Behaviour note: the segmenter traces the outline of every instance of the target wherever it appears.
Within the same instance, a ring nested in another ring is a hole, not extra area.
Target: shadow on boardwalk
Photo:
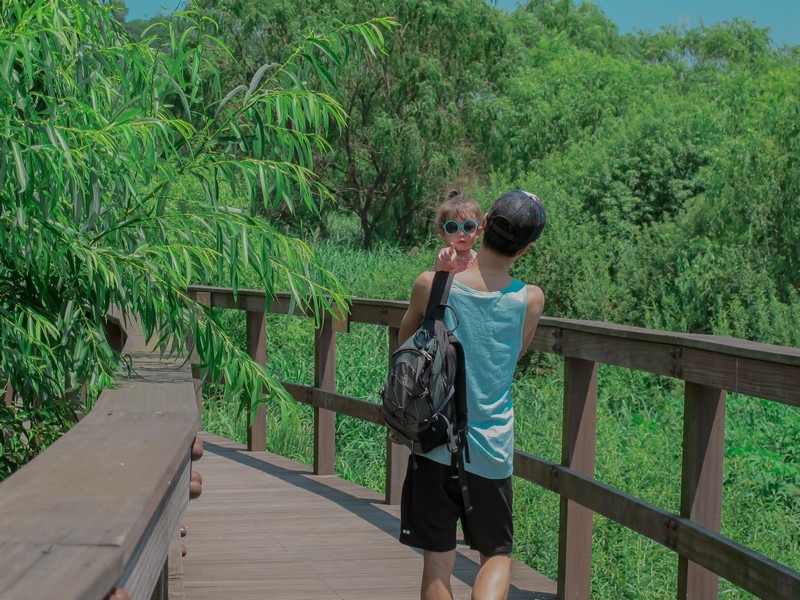
[[[266,452],[249,453],[240,444],[204,433],[205,455],[194,467],[203,475],[203,495],[190,502],[185,521],[190,532],[184,540],[189,552],[183,560],[183,588],[186,600],[215,600],[255,598],[371,600],[388,599],[411,600],[419,597],[418,587],[422,563],[420,551],[399,544],[399,506],[385,506],[382,495],[333,476],[314,476],[309,466]],[[513,562],[510,600],[555,600],[555,583],[517,561]],[[456,600],[466,599],[478,568],[478,554],[460,545],[453,580],[453,589]]]

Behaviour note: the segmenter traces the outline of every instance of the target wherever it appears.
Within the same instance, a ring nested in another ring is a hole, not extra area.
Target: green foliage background
[[[386,244],[407,249],[430,241],[432,210],[451,186],[459,186],[487,206],[497,194],[513,186],[531,189],[544,199],[551,221],[537,254],[523,261],[519,273],[548,289],[548,314],[695,332],[716,333],[797,346],[798,234],[798,169],[800,69],[797,48],[775,48],[766,30],[740,19],[686,30],[668,26],[656,33],[621,35],[596,5],[562,0],[532,0],[510,15],[480,0],[415,1],[276,2],[263,6],[237,0],[195,0],[191,5],[215,20],[218,35],[234,49],[219,65],[223,78],[250,77],[261,63],[282,59],[292,41],[332,20],[357,21],[376,15],[395,15],[401,27],[386,37],[387,55],[360,53],[341,70],[333,94],[349,115],[348,126],[330,137],[332,152],[318,161],[318,170],[336,199],[317,214],[269,215],[300,235],[368,249]]]

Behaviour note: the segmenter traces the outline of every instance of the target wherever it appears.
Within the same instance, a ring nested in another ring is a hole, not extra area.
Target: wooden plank
[[[562,434],[562,465],[590,477],[594,477],[595,463],[597,400],[597,363],[568,357],[565,361],[565,383]],[[558,598],[571,599],[589,598],[591,591],[592,543],[592,511],[563,496],[560,501]]]
[[[140,539],[124,573],[117,585],[124,589],[134,598],[147,598],[156,586],[160,587],[157,600],[166,600],[168,579],[167,560],[175,534],[179,529],[181,519],[189,502],[189,486],[191,466],[188,450],[186,457],[174,484],[162,499],[148,526],[148,530]]]
[[[347,306],[341,306],[335,303],[334,302],[332,311],[333,315],[333,330],[337,333],[349,333],[351,321]]]
[[[203,399],[203,378],[199,366],[199,357],[194,339],[191,334],[187,335],[185,345],[188,355],[187,359],[191,365],[191,369],[197,417],[196,430],[200,431],[202,427]],[[209,292],[205,291],[193,291],[190,289],[187,295],[194,301],[203,306],[211,307],[211,296]]]
[[[165,562],[160,573],[158,573],[157,579],[150,595],[150,600],[168,600],[169,596],[169,571],[167,562]],[[135,597],[132,593],[130,597]]]
[[[180,447],[186,457],[194,434],[186,435],[194,426],[194,416],[164,414],[156,418],[130,413],[93,411],[36,459],[14,474],[0,485],[0,537],[7,541],[76,545],[101,545],[122,547],[125,560],[129,559],[163,497],[175,483],[173,479],[179,468],[170,458]]]
[[[703,350],[745,358],[778,362],[789,365],[800,366],[800,349],[791,347],[772,345],[729,337],[655,330],[603,322],[542,317],[537,328],[537,338],[547,339],[556,338],[567,332],[592,334],[619,340],[648,342],[677,347]]]
[[[204,495],[190,503],[185,519],[190,531],[185,539],[188,551],[184,561],[184,591],[186,600],[253,599],[274,598],[292,600],[316,598],[358,600],[418,600],[422,561],[421,553],[399,543],[399,507],[383,505],[381,494],[333,476],[315,477],[311,467],[268,453],[248,453],[243,446],[205,433]],[[509,600],[555,600],[555,583],[514,560]],[[480,561],[476,554],[460,546],[452,587],[458,600],[467,598]]]
[[[247,352],[254,362],[262,366],[266,366],[266,317],[264,312],[247,311],[246,315],[247,341]],[[247,412],[248,448],[252,451],[262,451],[266,449],[267,427],[266,404],[262,403],[254,410],[250,405]]]
[[[711,349],[690,348],[663,342],[674,340],[669,336],[650,335],[648,339],[613,337],[605,334],[539,326],[532,348],[536,350],[649,372],[726,390],[778,401],[800,407],[800,387],[796,383],[800,378],[800,368],[788,361],[793,355],[783,348],[776,354],[768,361],[753,358],[739,346],[718,343]],[[689,343],[691,338],[682,338],[682,343]],[[762,352],[758,356],[769,356]]]
[[[350,315],[348,321],[398,327],[409,303],[402,301],[393,301],[374,299],[350,298]],[[191,294],[205,293],[209,295],[211,307],[255,311],[264,311],[267,304],[264,290],[240,289],[235,297],[230,289],[210,286],[191,286],[189,290]],[[277,314],[286,314],[291,309],[296,316],[311,316],[292,303],[290,294],[283,292],[278,292],[270,302],[268,308],[269,312]]]
[[[323,321],[321,327],[315,331],[315,387],[322,390],[336,393],[336,333],[333,328],[333,323],[330,317],[326,316]],[[335,462],[335,412],[314,405],[314,470],[316,474],[325,475],[333,474]]]
[[[113,319],[106,320],[106,338],[110,346],[117,352],[121,352],[125,344],[126,335],[121,324],[117,321]]]
[[[287,382],[281,382],[290,395],[299,402],[337,413],[353,417],[377,424],[381,423],[378,404],[367,401],[325,391],[309,386]]]
[[[780,355],[776,355],[774,360],[768,361],[745,357],[713,353],[709,351],[690,349],[685,349],[683,353],[682,368],[682,379],[711,387],[772,400],[795,406],[800,406],[800,367],[779,362]]]
[[[60,598],[73,598],[82,600],[101,599],[111,590],[123,568],[123,557],[120,549],[88,546],[27,542],[5,542],[0,545],[0,555],[3,561],[0,570],[0,600],[22,600]]]
[[[183,588],[183,577],[182,538],[179,531],[174,531],[172,537],[168,557],[168,600],[185,600]]]
[[[800,573],[705,527],[547,460],[523,452],[515,451],[515,475],[545,487],[665,546],[681,556],[698,564],[759,597],[774,600],[795,600],[800,597]]]
[[[680,515],[718,533],[721,526],[725,411],[725,391],[687,382],[685,390],[684,433],[682,463],[681,502]],[[718,598],[719,593],[719,581],[716,575],[693,562],[679,558],[678,598],[690,600],[706,600]]]
[[[403,317],[407,309],[408,302],[387,302],[381,305],[366,302],[362,299],[352,299],[351,310],[351,320],[354,322],[381,325],[387,326],[393,328],[399,328]]]
[[[385,494],[385,500],[387,504],[400,504],[403,485],[406,477],[408,461],[410,454],[410,448],[392,441],[387,428],[386,455]],[[396,327],[390,327],[388,331],[388,360],[399,346],[398,334],[400,330]]]
[[[264,290],[240,290],[234,295],[231,290],[220,288],[209,288],[209,292],[211,300],[211,306],[218,308],[225,308],[243,310],[253,312],[265,312],[267,308],[267,299]]]
[[[252,312],[266,312],[286,314],[290,306],[294,306],[294,314],[301,316],[305,313],[298,307],[290,302],[291,296],[287,293],[279,293],[273,298],[267,298],[265,290],[239,289],[235,295],[231,289],[211,286],[189,286],[189,294],[205,294],[209,300],[208,306],[226,309],[242,310]]]

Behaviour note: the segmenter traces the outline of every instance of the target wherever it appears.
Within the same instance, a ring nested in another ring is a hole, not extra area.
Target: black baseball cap
[[[487,214],[486,221],[486,231],[490,230],[500,237],[522,247],[538,239],[543,230],[546,223],[546,212],[540,199],[533,194],[520,190],[510,190],[499,197],[494,203]]]

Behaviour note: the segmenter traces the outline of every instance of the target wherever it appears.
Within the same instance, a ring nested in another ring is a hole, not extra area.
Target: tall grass
[[[728,400],[725,447],[722,534],[795,569],[800,569],[800,465],[797,441],[800,416],[795,408],[732,393]],[[674,380],[614,367],[600,365],[598,390],[597,479],[675,513],[679,510],[684,388]],[[603,517],[595,516],[593,536],[593,599],[672,598],[676,595],[677,557],[665,548]],[[521,363],[514,384],[517,448],[557,462],[560,458],[563,387],[562,363],[556,356],[532,356]],[[389,247],[367,253],[324,244],[317,249],[324,262],[343,281],[353,296],[395,299],[406,299],[415,276],[431,264],[435,249],[430,245],[414,255]],[[557,575],[559,500],[555,495],[523,480],[515,480],[515,555],[551,578]],[[337,392],[375,402],[386,371],[387,333],[384,327],[353,323],[349,333],[337,336]],[[384,490],[385,431],[380,427],[343,416],[336,416],[336,473],[379,492]],[[267,346],[268,364],[281,379],[307,384],[313,383],[313,328],[308,319],[268,316]],[[312,459],[312,410],[308,406],[275,402],[268,405],[268,449],[308,464]],[[246,438],[243,416],[211,394],[205,399],[204,426],[209,430],[243,442]],[[244,316],[230,310],[230,328],[244,340]],[[722,580],[721,595],[726,598],[750,598],[748,594]]]

